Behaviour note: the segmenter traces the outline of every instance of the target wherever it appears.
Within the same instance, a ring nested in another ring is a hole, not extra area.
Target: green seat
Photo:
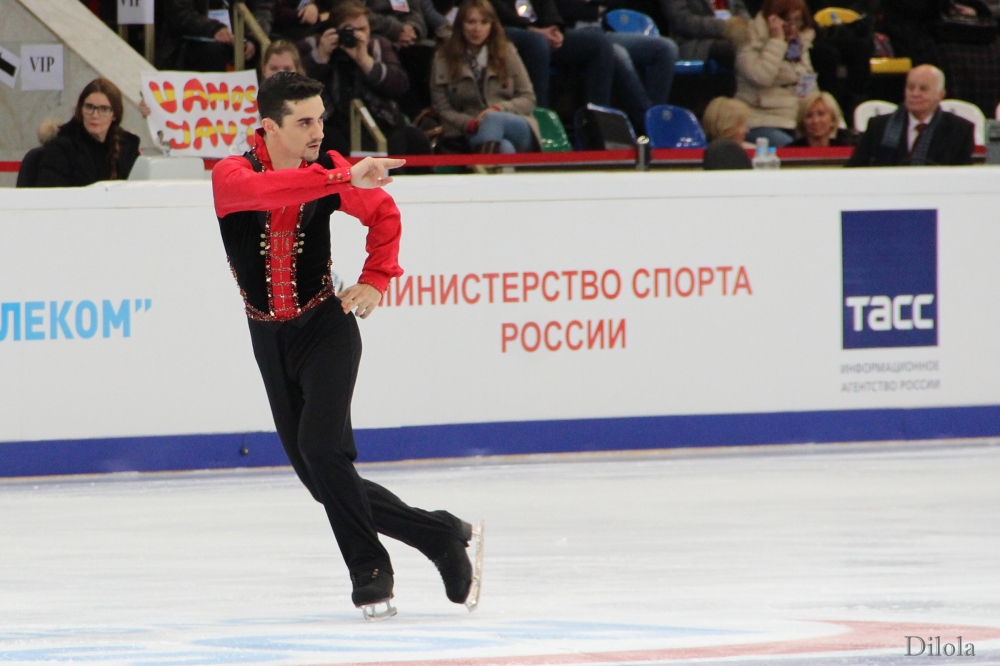
[[[536,107],[532,113],[538,124],[541,138],[540,147],[542,152],[570,152],[572,148],[564,128],[557,114],[552,110],[540,107]]]

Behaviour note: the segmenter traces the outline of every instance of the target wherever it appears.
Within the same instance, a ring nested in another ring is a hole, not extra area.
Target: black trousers
[[[343,312],[339,299],[332,297],[318,307],[293,320],[279,323],[248,320],[253,348],[262,375],[279,438],[296,473],[317,501],[323,504],[349,572],[364,573],[376,568],[392,573],[390,558],[378,538],[377,532],[392,537],[434,559],[457,539],[465,543],[460,520],[446,511],[427,511],[409,506],[386,489],[359,476],[353,464],[357,456],[350,415],[351,401],[362,351],[360,334],[354,314]]]

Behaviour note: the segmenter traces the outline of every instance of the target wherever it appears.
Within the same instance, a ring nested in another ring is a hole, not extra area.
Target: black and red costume
[[[312,165],[303,162],[298,169],[273,169],[260,131],[254,149],[245,155],[226,158],[216,165],[212,176],[215,206],[228,259],[244,299],[254,353],[263,378],[278,435],[296,473],[318,502],[323,504],[348,568],[352,575],[370,576],[374,569],[392,574],[390,559],[376,532],[401,540],[435,561],[459,540],[464,548],[468,543],[461,520],[446,511],[430,512],[410,507],[386,489],[359,476],[353,465],[357,455],[349,411],[361,354],[361,339],[354,314],[344,312],[331,280],[330,215],[338,209],[358,218],[369,229],[366,246],[369,254],[359,281],[384,292],[391,278],[403,274],[397,262],[401,226],[399,211],[391,197],[381,189],[355,189],[351,184],[350,164],[333,151]]]

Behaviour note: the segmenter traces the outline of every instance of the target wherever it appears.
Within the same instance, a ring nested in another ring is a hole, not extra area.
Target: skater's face
[[[321,143],[324,135],[322,116],[324,112],[324,105],[319,95],[305,100],[285,102],[292,113],[284,115],[279,123],[269,118],[265,118],[262,123],[268,138],[268,150],[273,159],[280,155],[286,159],[296,158],[310,162],[314,161],[318,158]]]

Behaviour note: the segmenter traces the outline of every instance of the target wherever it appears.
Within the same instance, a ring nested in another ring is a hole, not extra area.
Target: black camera
[[[339,45],[348,48],[353,48],[357,46],[358,42],[355,32],[355,28],[351,26],[345,26],[337,31]]]

